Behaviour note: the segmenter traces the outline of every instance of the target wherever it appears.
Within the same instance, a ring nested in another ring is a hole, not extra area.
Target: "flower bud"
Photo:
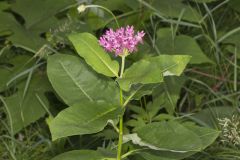
[[[87,7],[85,6],[87,5],[82,4],[77,8],[79,13],[80,13],[84,12]]]

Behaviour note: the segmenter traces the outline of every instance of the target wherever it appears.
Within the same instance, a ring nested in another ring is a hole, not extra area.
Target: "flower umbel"
[[[137,51],[137,46],[139,43],[143,43],[143,38],[145,34],[144,31],[138,31],[135,35],[134,27],[132,26],[128,26],[124,28],[122,27],[120,28],[115,31],[112,29],[107,30],[105,34],[99,39],[99,44],[104,47],[106,51],[110,52],[114,52],[116,56],[125,56],[132,52]]]

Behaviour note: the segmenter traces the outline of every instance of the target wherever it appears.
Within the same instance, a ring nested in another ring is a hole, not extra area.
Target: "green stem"
[[[123,115],[121,115],[119,119],[119,134],[118,147],[117,156],[117,160],[121,160],[122,149],[123,137]],[[125,56],[122,56],[122,62],[121,67],[120,78],[122,78],[124,70],[125,64]],[[123,96],[122,90],[120,87],[120,103],[122,107],[124,107]]]
[[[121,160],[122,149],[123,137],[123,116],[121,116],[119,120],[119,136],[118,145],[117,160]]]
[[[120,27],[117,20],[116,16],[112,13],[112,11],[102,6],[98,5],[87,5],[86,8],[100,8],[106,11],[112,15],[115,20],[117,27],[120,28]]]
[[[124,70],[125,64],[125,56],[122,56],[122,62],[121,67],[120,78],[122,78]]]

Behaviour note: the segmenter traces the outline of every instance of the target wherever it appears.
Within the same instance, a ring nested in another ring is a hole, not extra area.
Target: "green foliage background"
[[[120,59],[106,53],[97,43],[97,38],[102,35],[107,28],[118,28],[112,15],[100,8],[89,8],[79,14],[77,8],[80,4],[91,5],[100,5],[112,11],[121,26],[132,25],[138,30],[144,30],[146,33],[143,45],[139,47],[138,51],[127,58],[127,68],[122,79],[115,79],[124,90],[130,92],[123,94],[126,99],[130,97],[124,120],[125,124],[126,142],[123,149],[126,152],[130,150],[141,150],[126,158],[130,160],[141,160],[214,159],[240,159],[239,146],[230,141],[222,141],[221,127],[218,119],[231,117],[239,114],[239,94],[240,22],[240,0],[79,0],[0,0],[0,132],[0,159],[27,160],[50,160],[75,159],[94,160],[114,157],[118,135],[112,128],[117,124],[117,115],[121,114],[119,107],[119,92],[112,79],[118,74]],[[168,148],[168,150],[145,150],[146,147]],[[177,66],[166,70],[163,74],[161,70],[176,62]],[[96,119],[88,120],[102,113],[108,112],[110,107],[111,112]],[[64,116],[74,119],[76,124],[65,121]],[[101,101],[96,104],[91,102],[82,102],[86,100],[95,101]],[[81,116],[85,117],[90,123],[85,123]],[[168,76],[169,72],[176,76]],[[93,54],[92,50],[96,51],[97,55]],[[185,153],[173,152],[177,150]],[[92,112],[87,109],[91,106]],[[240,137],[240,128],[237,135]],[[94,127],[89,127],[92,122]],[[71,137],[58,139],[67,136]],[[113,120],[106,123],[109,119]]]

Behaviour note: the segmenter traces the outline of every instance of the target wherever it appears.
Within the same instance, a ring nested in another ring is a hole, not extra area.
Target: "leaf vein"
[[[85,90],[84,92],[84,90],[80,84],[78,83],[77,82],[68,70],[61,61],[59,61],[61,65],[64,70],[74,83],[82,92],[90,101],[94,101],[93,100],[86,92]]]
[[[101,61],[116,77],[118,77],[118,74],[105,62],[97,53],[89,44],[81,39],[79,40],[81,41],[89,47],[94,53]]]

